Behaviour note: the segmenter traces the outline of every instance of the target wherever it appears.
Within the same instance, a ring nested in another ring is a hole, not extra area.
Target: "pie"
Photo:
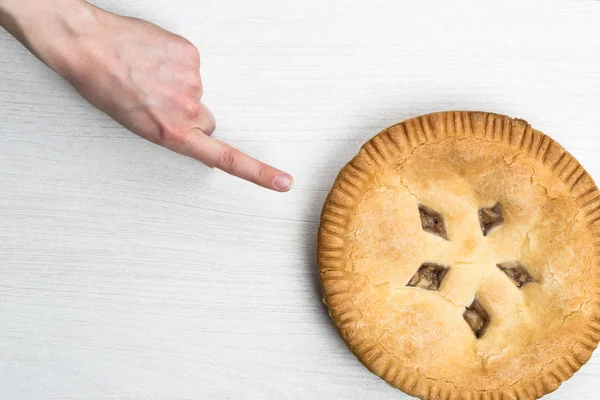
[[[341,170],[324,204],[318,235],[318,263],[324,299],[334,324],[350,349],[368,369],[405,393],[427,400],[448,399],[490,400],[537,399],[554,390],[588,361],[600,338],[600,191],[581,164],[554,140],[530,126],[526,121],[492,113],[455,111],[420,116],[389,127],[368,141],[354,158]]]

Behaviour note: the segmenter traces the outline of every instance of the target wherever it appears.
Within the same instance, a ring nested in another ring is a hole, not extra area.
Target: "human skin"
[[[200,70],[200,56],[196,47],[184,38],[143,20],[121,16],[105,11],[82,0],[0,0],[0,24],[43,62],[71,83],[87,101],[139,136],[179,153],[196,159],[212,168],[216,168],[264,187],[279,191],[289,191],[294,179],[288,174],[259,161],[211,136],[216,126],[214,116],[201,100],[203,92]]]

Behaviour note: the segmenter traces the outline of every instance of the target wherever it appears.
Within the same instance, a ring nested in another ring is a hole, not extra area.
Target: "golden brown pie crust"
[[[553,391],[588,361],[600,338],[600,275],[597,268],[600,256],[600,193],[586,170],[560,145],[524,121],[492,113],[454,111],[416,117],[385,129],[365,144],[354,159],[341,170],[324,204],[318,238],[318,262],[325,303],[337,328],[350,349],[368,369],[402,391],[425,400],[444,399],[535,399]],[[438,289],[419,287],[413,277],[422,264],[447,266]],[[478,339],[463,315],[475,298],[489,315],[489,324]],[[424,230],[419,212],[420,205],[441,214],[448,239]],[[500,203],[503,221],[484,235],[479,215],[481,209],[491,210]]]

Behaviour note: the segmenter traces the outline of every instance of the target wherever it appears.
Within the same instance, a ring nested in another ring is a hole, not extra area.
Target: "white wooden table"
[[[206,102],[216,114],[219,126],[216,136],[295,175],[296,182],[290,194],[268,192],[160,148],[133,135],[81,100],[76,93],[4,32],[0,32],[0,399],[409,399],[364,369],[347,349],[334,328],[321,301],[316,272],[315,237],[321,205],[337,173],[367,139],[386,126],[417,114],[450,109],[481,109],[522,117],[563,144],[600,181],[600,1],[473,2],[304,0],[300,1],[182,0],[98,0],[98,6],[149,20],[189,38],[202,52]],[[583,369],[547,399],[600,399],[600,351]]]

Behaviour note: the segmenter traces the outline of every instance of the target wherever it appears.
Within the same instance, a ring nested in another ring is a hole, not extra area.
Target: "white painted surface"
[[[321,303],[315,264],[315,234],[322,203],[337,173],[367,139],[386,126],[417,114],[450,109],[482,109],[522,117],[558,140],[600,181],[600,1],[527,2],[441,1],[349,1],[117,0],[96,2],[113,11],[148,19],[191,39],[202,51],[206,102],[217,115],[219,137],[295,175],[297,185],[289,194],[270,193],[157,147],[134,136],[82,101],[77,94],[4,32],[0,32],[0,399],[409,399],[364,369],[344,346]],[[600,352],[587,365],[548,399],[599,399]]]

